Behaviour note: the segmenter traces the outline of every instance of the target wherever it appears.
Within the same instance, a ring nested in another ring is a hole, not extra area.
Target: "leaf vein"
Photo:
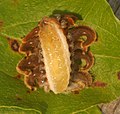
[[[120,57],[113,56],[107,55],[94,54],[94,56],[103,58],[107,58],[116,59],[120,59]]]
[[[4,28],[6,29],[17,26],[22,25],[28,24],[31,23],[36,23],[40,21],[38,20],[34,21],[31,21],[19,23],[12,24],[5,27]]]
[[[92,10],[96,3],[95,2],[94,0],[93,6],[90,8],[89,12],[85,15],[84,20],[86,19],[90,12]]]
[[[86,109],[76,111],[71,114],[75,114],[81,112],[85,112],[91,108],[92,108],[98,105],[100,103],[93,105],[89,106],[91,107],[84,108]]]
[[[26,110],[30,111],[34,111],[40,114],[42,113],[38,110],[34,109],[29,109],[31,108],[27,109],[29,108],[24,108],[16,106],[0,106],[0,108],[11,108],[9,109],[14,108],[20,109],[23,110],[27,111]]]

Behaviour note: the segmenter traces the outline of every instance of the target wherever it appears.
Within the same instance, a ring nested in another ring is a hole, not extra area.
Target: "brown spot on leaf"
[[[120,80],[120,70],[117,74],[118,80]]]
[[[19,74],[15,76],[15,79],[21,79],[22,75]]]
[[[1,19],[0,21],[0,29],[1,29],[3,25],[3,21]]]
[[[80,93],[77,89],[76,91],[72,91],[73,94],[79,94]]]
[[[31,90],[27,90],[27,93],[30,94],[31,92]]]
[[[17,100],[22,100],[22,99],[17,93],[15,96]]]
[[[18,52],[19,50],[19,44],[17,40],[15,39],[13,39],[7,38],[10,46],[13,51]]]
[[[107,83],[99,81],[95,81],[92,85],[94,87],[104,87],[108,84]]]

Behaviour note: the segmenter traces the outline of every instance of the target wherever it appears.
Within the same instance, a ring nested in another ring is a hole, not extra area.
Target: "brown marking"
[[[89,27],[87,26],[79,26],[75,27],[71,30],[69,31],[72,36],[75,40],[76,41],[81,40],[81,45],[80,43],[81,47],[82,48],[86,48],[90,46],[94,41],[95,43],[96,37],[96,32]],[[84,39],[80,39],[81,36],[85,36],[86,37],[85,41]]]
[[[33,73],[28,76],[30,77],[26,77],[25,81],[26,85],[30,87],[31,89],[31,90],[36,87],[42,87],[43,85],[47,80],[45,77],[45,71],[44,74],[42,73],[41,72],[38,68],[37,70],[35,70],[32,72]],[[44,71],[44,70],[43,69],[43,71]]]
[[[79,81],[84,83],[86,87],[87,86],[90,86],[91,85],[93,81],[92,82],[92,77],[90,73],[86,72],[78,72],[74,73],[74,75],[72,79],[72,81],[76,82],[80,82]]]
[[[19,97],[17,97],[17,100],[23,100]]]
[[[71,92],[74,94],[79,94],[80,93],[79,90],[75,90]]]
[[[107,86],[107,83],[99,81],[95,81],[92,85],[92,87],[103,87]]]
[[[77,17],[72,15],[62,15],[61,20],[59,22],[64,34],[67,35],[68,31],[68,29],[72,27],[73,25],[74,27],[74,23],[77,19]]]
[[[39,50],[40,50],[40,46],[38,45],[40,45],[38,33],[39,29],[39,27],[34,28],[29,34],[28,32],[28,35],[24,38],[22,40],[22,44],[20,46],[20,50],[19,48],[20,53],[26,54],[27,55],[31,55],[29,54],[34,53]]]
[[[120,70],[117,74],[118,80],[120,80]]]
[[[46,80],[44,78],[45,73],[46,73],[44,69],[44,62],[42,61],[43,57],[42,54],[42,50],[40,44],[38,33],[39,31],[39,27],[34,28],[29,34],[28,32],[28,35],[26,37],[22,39],[22,44],[21,44],[19,49],[20,53],[22,53],[26,55],[22,60],[20,60],[16,68],[18,72],[24,75],[24,82],[27,87],[32,91],[36,90],[36,88],[42,86],[43,84]]]
[[[31,40],[27,41],[26,42],[21,44],[20,48],[20,52],[25,52],[26,53],[33,52],[31,53],[35,52],[38,47],[39,42],[38,38],[34,38],[36,39],[29,39]]]
[[[79,19],[75,16],[73,15],[64,15],[64,18],[68,20],[67,21],[71,24],[69,25],[74,25],[74,22]]]
[[[15,39],[13,39],[7,38],[10,46],[13,51],[15,52],[19,52],[19,44],[17,40]]]
[[[31,93],[31,90],[29,90],[25,91],[29,94]]]
[[[23,99],[17,94],[15,96],[18,101],[19,99],[19,101]]]
[[[17,67],[21,70],[24,71],[28,71],[28,72],[34,68],[38,66],[40,64],[38,55],[31,55],[26,57],[20,61]],[[28,73],[28,74],[29,74],[30,73]]]
[[[37,37],[36,34],[37,36],[39,29],[39,27],[34,27],[36,28],[32,29],[30,33],[28,33],[26,37],[22,40],[24,44],[27,40],[28,41],[32,39],[35,40],[33,39]],[[36,37],[35,37],[35,36],[36,36]]]
[[[1,29],[3,25],[3,21],[1,19],[0,21],[0,29]]]
[[[31,76],[25,76],[24,78],[24,82],[27,87],[32,91],[36,90],[37,84],[36,86],[35,77]]]
[[[84,52],[79,49],[77,49],[76,51],[75,49],[75,54],[74,58],[77,60],[81,60],[82,59],[86,61],[86,63],[84,67],[83,65],[80,69],[80,71],[89,71],[92,66],[93,66],[94,62],[94,58],[91,52],[90,51],[88,52]]]

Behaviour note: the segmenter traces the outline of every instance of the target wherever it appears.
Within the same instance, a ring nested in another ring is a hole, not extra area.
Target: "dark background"
[[[120,0],[107,0],[112,8],[114,13],[119,20],[120,18]]]

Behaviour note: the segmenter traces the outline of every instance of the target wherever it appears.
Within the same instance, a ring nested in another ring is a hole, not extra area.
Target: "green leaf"
[[[0,0],[0,28],[1,32],[0,39],[0,113],[4,114],[8,112],[13,114],[13,112],[18,113],[33,113],[54,114],[72,114],[70,113],[79,114],[97,114],[101,113],[97,109],[96,105],[103,102],[108,102],[120,96],[120,82],[117,78],[117,73],[120,69],[120,38],[119,40],[120,34],[120,21],[116,19],[108,3],[104,0],[61,0],[11,0]],[[89,26],[93,28],[97,32],[98,36],[98,41],[91,46],[91,50],[95,57],[95,66],[91,69],[91,73],[95,76],[95,80],[98,80],[107,83],[107,86],[103,88],[88,88],[81,91],[80,94],[62,94],[56,95],[51,92],[46,94],[42,89],[38,89],[38,90],[34,92],[28,93],[23,81],[15,78],[17,74],[15,66],[22,57],[22,56],[17,53],[13,52],[10,48],[7,39],[4,37],[16,38],[20,40],[24,36],[31,31],[31,29],[37,26],[38,21],[42,19],[42,17],[48,16],[54,13],[68,13],[70,12],[78,14],[80,19],[82,18],[82,21],[80,21],[80,24]]]

